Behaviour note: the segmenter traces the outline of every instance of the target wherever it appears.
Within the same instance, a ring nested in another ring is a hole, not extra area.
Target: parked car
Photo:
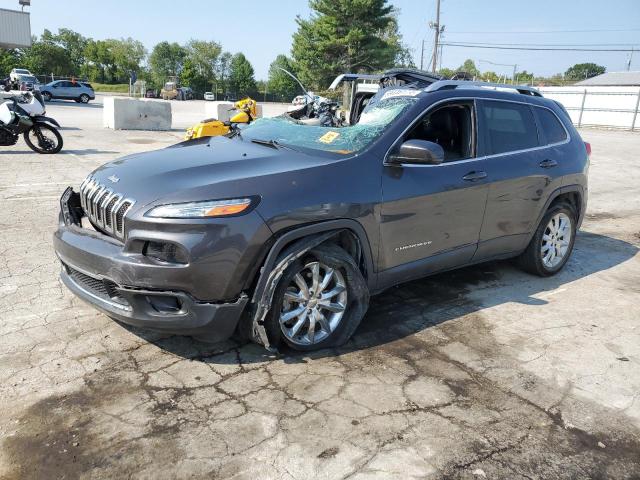
[[[39,83],[36,77],[32,75],[24,74],[18,74],[16,77],[16,81],[19,85],[19,89],[23,91],[31,91],[39,89]]]
[[[189,87],[181,87],[179,90],[178,100],[193,100],[194,98],[194,94],[193,90]]]
[[[47,101],[54,99],[67,99],[82,103],[87,103],[91,100],[95,100],[95,93],[89,84],[77,81],[75,82],[68,80],[57,80],[49,83],[40,88],[43,98]]]
[[[20,68],[13,68],[10,72],[9,76],[11,80],[17,81],[19,76],[22,75],[33,76],[33,75],[29,70]]]
[[[145,93],[145,98],[159,98],[155,90],[153,89],[147,89]]]
[[[215,95],[211,92],[205,92],[204,95],[204,100],[209,101],[215,101]]]
[[[94,170],[75,191],[70,187],[64,192],[59,227],[54,236],[55,250],[62,263],[61,279],[75,294],[117,320],[132,325],[218,341],[237,332],[271,349],[284,345],[303,351],[340,345],[352,335],[367,310],[370,295],[425,275],[486,261],[516,257],[524,270],[543,277],[557,274],[568,261],[587,206],[587,176],[590,148],[580,137],[562,106],[530,87],[444,80],[424,75],[420,82],[408,72],[399,72],[368,99],[355,125],[328,128],[298,124],[283,117],[248,124],[239,136],[203,138],[113,161]],[[351,109],[362,108],[362,101],[351,105]]]

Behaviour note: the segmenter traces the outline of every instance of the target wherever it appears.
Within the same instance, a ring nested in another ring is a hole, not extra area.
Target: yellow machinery
[[[225,135],[235,128],[237,124],[246,123],[250,123],[257,117],[257,105],[256,101],[247,97],[236,102],[231,110],[237,110],[238,112],[230,118],[230,122],[225,122],[215,119],[207,119],[200,122],[187,130],[184,139],[189,140],[203,137]]]

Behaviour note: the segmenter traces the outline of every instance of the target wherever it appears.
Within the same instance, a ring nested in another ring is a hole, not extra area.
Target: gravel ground
[[[61,190],[68,184],[77,185],[92,168],[119,155],[163,147],[180,139],[181,131],[158,133],[101,130],[99,103],[83,105],[55,102],[47,112],[64,123],[65,150],[57,156],[37,156],[21,142],[13,148],[0,147],[0,473],[0,478],[230,478],[262,479],[559,478],[636,478],[640,477],[640,263],[640,162],[640,134],[586,130],[581,135],[593,145],[589,210],[570,261],[562,273],[547,280],[526,275],[507,262],[489,263],[405,284],[376,297],[354,339],[344,347],[305,355],[269,356],[261,347],[230,342],[210,346],[184,337],[169,337],[121,326],[74,298],[58,281],[59,266],[51,246]]]

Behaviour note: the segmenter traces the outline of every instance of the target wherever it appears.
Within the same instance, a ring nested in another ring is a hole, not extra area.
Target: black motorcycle
[[[7,101],[0,105],[0,146],[14,146],[21,134],[29,147],[37,153],[46,154],[58,153],[62,149],[63,140],[58,130],[60,126],[57,121],[52,118],[44,116],[45,112],[45,106],[43,98],[39,91],[26,92],[13,96]]]

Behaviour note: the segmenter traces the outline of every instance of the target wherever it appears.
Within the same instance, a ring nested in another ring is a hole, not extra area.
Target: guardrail
[[[546,98],[559,101],[567,110],[574,124],[578,127],[595,126],[640,131],[640,115],[638,115],[640,106],[640,88],[616,87],[603,87],[579,88],[574,87],[543,87],[539,89]]]

